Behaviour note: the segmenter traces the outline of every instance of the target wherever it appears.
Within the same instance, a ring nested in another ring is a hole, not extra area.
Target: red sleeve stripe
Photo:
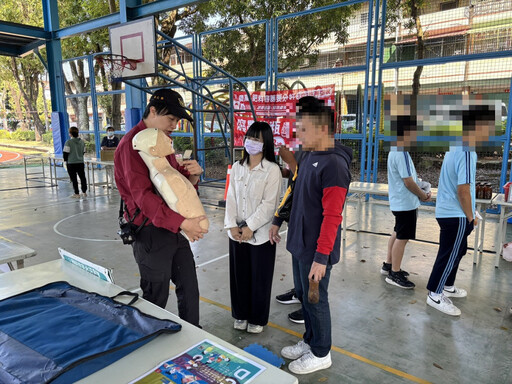
[[[323,211],[323,221],[321,227],[320,234],[317,243],[317,252],[325,255],[329,255],[333,248],[338,229],[342,221],[342,212],[348,190],[342,187],[336,186],[332,187],[326,188],[323,191],[322,203]]]

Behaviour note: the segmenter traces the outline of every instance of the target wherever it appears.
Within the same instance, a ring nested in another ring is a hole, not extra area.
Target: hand
[[[431,192],[427,192],[429,193],[425,193],[423,199],[422,197],[421,201],[426,202],[431,201]]]
[[[182,223],[180,227],[185,233],[191,242],[193,242],[203,238],[203,235],[208,232],[207,230],[202,228],[199,223],[207,217],[205,216],[198,217],[189,219],[185,219]]]
[[[233,227],[229,229],[231,235],[235,241],[241,241],[241,235],[242,233],[238,227]]]
[[[203,172],[203,170],[196,160],[184,160],[183,162],[183,166],[191,175],[196,176],[200,176]]]
[[[246,241],[250,240],[253,236],[253,231],[247,226],[246,226],[241,229],[241,236],[240,240],[242,241]]]
[[[313,262],[308,277],[310,280],[314,280],[318,282],[325,276],[326,270],[326,265],[321,264],[316,262]]]
[[[273,246],[274,243],[279,243],[281,239],[281,235],[280,237],[279,232],[280,227],[276,225],[272,225],[269,231],[269,238],[270,242]]]
[[[478,223],[478,219],[479,218],[475,217],[473,219],[473,226],[476,227],[477,227]]]

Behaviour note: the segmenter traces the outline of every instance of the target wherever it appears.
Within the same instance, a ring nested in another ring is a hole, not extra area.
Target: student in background
[[[454,286],[460,261],[467,251],[467,238],[477,223],[475,215],[475,179],[477,159],[475,148],[488,141],[495,119],[495,111],[484,105],[477,105],[463,111],[462,117],[463,123],[463,145],[453,146],[445,154],[442,165],[438,186],[435,215],[440,227],[439,247],[438,252],[427,286],[429,292],[426,304],[450,316],[457,316],[461,315],[461,310],[453,304],[450,298],[463,298],[467,296],[467,290]]]
[[[71,198],[79,199],[80,197],[77,175],[80,178],[82,195],[83,199],[87,197],[87,183],[85,173],[84,159],[85,147],[85,142],[78,137],[79,133],[78,128],[73,126],[69,129],[70,139],[66,141],[63,150],[63,156],[67,166],[67,170],[73,185],[74,193]]]
[[[430,194],[423,191],[417,184],[418,180],[414,164],[407,150],[415,143],[415,125],[410,116],[398,116],[394,122],[397,135],[396,146],[392,147],[388,155],[387,164],[387,171],[389,190],[389,200],[390,208],[395,218],[395,224],[393,232],[388,242],[388,250],[387,259],[381,269],[381,274],[386,275],[386,282],[404,289],[413,289],[416,285],[408,279],[408,273],[400,268],[407,242],[415,239],[418,210],[421,201],[430,201]]]

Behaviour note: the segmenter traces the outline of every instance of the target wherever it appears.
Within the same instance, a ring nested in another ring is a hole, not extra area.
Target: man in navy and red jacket
[[[294,183],[293,192],[286,195],[280,207],[291,207],[289,218],[287,241],[287,249],[292,255],[295,291],[302,304],[306,330],[301,341],[295,345],[282,348],[281,356],[295,360],[289,364],[290,371],[297,374],[305,374],[330,367],[331,363],[330,351],[331,345],[331,322],[327,291],[332,266],[340,260],[342,211],[351,179],[349,168],[352,160],[352,150],[334,141],[334,112],[320,100],[313,97],[302,97],[297,104],[297,135],[305,152],[302,158]],[[280,242],[278,231],[287,213],[277,210],[269,235],[271,242]],[[307,302],[310,279],[319,283],[319,301],[315,304]]]
[[[140,271],[140,283],[143,294],[143,298],[165,309],[169,294],[169,283],[171,279],[176,287],[179,317],[197,326],[199,325],[199,292],[194,259],[189,242],[179,231],[183,230],[191,241],[200,240],[205,232],[198,223],[206,217],[187,219],[169,208],[164,200],[156,193],[149,175],[149,170],[137,151],[132,148],[133,137],[139,132],[149,127],[158,129],[170,136],[180,119],[193,120],[185,110],[182,97],[175,91],[168,89],[158,89],[152,95],[144,113],[143,119],[124,136],[115,152],[115,179],[120,194],[126,205],[127,212],[124,217],[142,228],[136,235],[132,245],[134,256]],[[186,160],[181,167],[173,154],[167,157],[170,165],[184,175],[195,186],[203,170],[195,160]]]

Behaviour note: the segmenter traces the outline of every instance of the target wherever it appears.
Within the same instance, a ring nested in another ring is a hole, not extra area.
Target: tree
[[[111,0],[94,0],[82,2],[59,0],[60,27],[74,25],[112,13],[117,11],[115,2]],[[70,37],[62,41],[62,57],[67,59],[109,50],[108,28],[104,28]],[[91,81],[85,59],[66,61],[64,72],[71,75],[71,79],[64,75],[64,85],[67,95],[89,93]],[[68,99],[76,117],[79,130],[89,130],[88,97],[77,97]],[[112,116],[116,116],[116,122],[111,124],[119,130],[121,125],[120,96],[115,96],[99,98],[100,107],[107,112],[107,119],[113,120]],[[99,66],[95,66],[95,74],[99,74],[99,79],[104,91],[109,91],[109,85],[104,71],[100,70]],[[113,83],[112,90],[120,90],[121,83]]]
[[[416,55],[415,59],[419,60],[424,59],[425,49],[425,37],[420,18],[420,10],[425,6],[425,0],[389,0],[387,3],[388,11],[386,15],[387,17],[387,26],[393,25],[398,27],[398,22],[402,21],[402,15],[405,16],[404,28],[415,31],[416,39]],[[420,82],[423,66],[417,66],[413,76],[411,104],[411,114],[416,113],[417,107],[417,96],[419,93],[421,87]]]
[[[280,72],[296,70],[306,59],[312,66],[318,58],[318,50],[314,47],[334,35],[337,44],[344,44],[348,37],[347,29],[348,19],[359,6],[338,7],[324,12],[281,20],[279,24],[279,43],[278,68]],[[293,1],[271,0],[212,0],[197,6],[197,12],[181,22],[179,27],[187,33],[197,33],[257,21],[332,4],[338,1],[320,0],[299,0]],[[264,25],[255,25],[249,27],[208,35],[203,42],[203,56],[221,67],[234,76],[239,77],[261,76],[265,74],[265,56],[267,50]]]
[[[42,122],[37,109],[37,102],[39,95],[39,86],[41,75],[44,70],[42,63],[35,56],[30,56],[22,59],[14,58],[2,58],[0,65],[0,69],[9,69],[21,95],[25,112],[25,118],[23,118],[23,113],[20,102],[18,110],[21,119],[31,121],[35,129],[36,137],[40,140],[46,128]],[[0,6],[0,19],[13,22],[18,22],[22,19],[25,24],[29,24],[37,26],[42,26],[42,5],[41,1],[35,0],[28,0],[21,2],[10,0],[4,0]]]

